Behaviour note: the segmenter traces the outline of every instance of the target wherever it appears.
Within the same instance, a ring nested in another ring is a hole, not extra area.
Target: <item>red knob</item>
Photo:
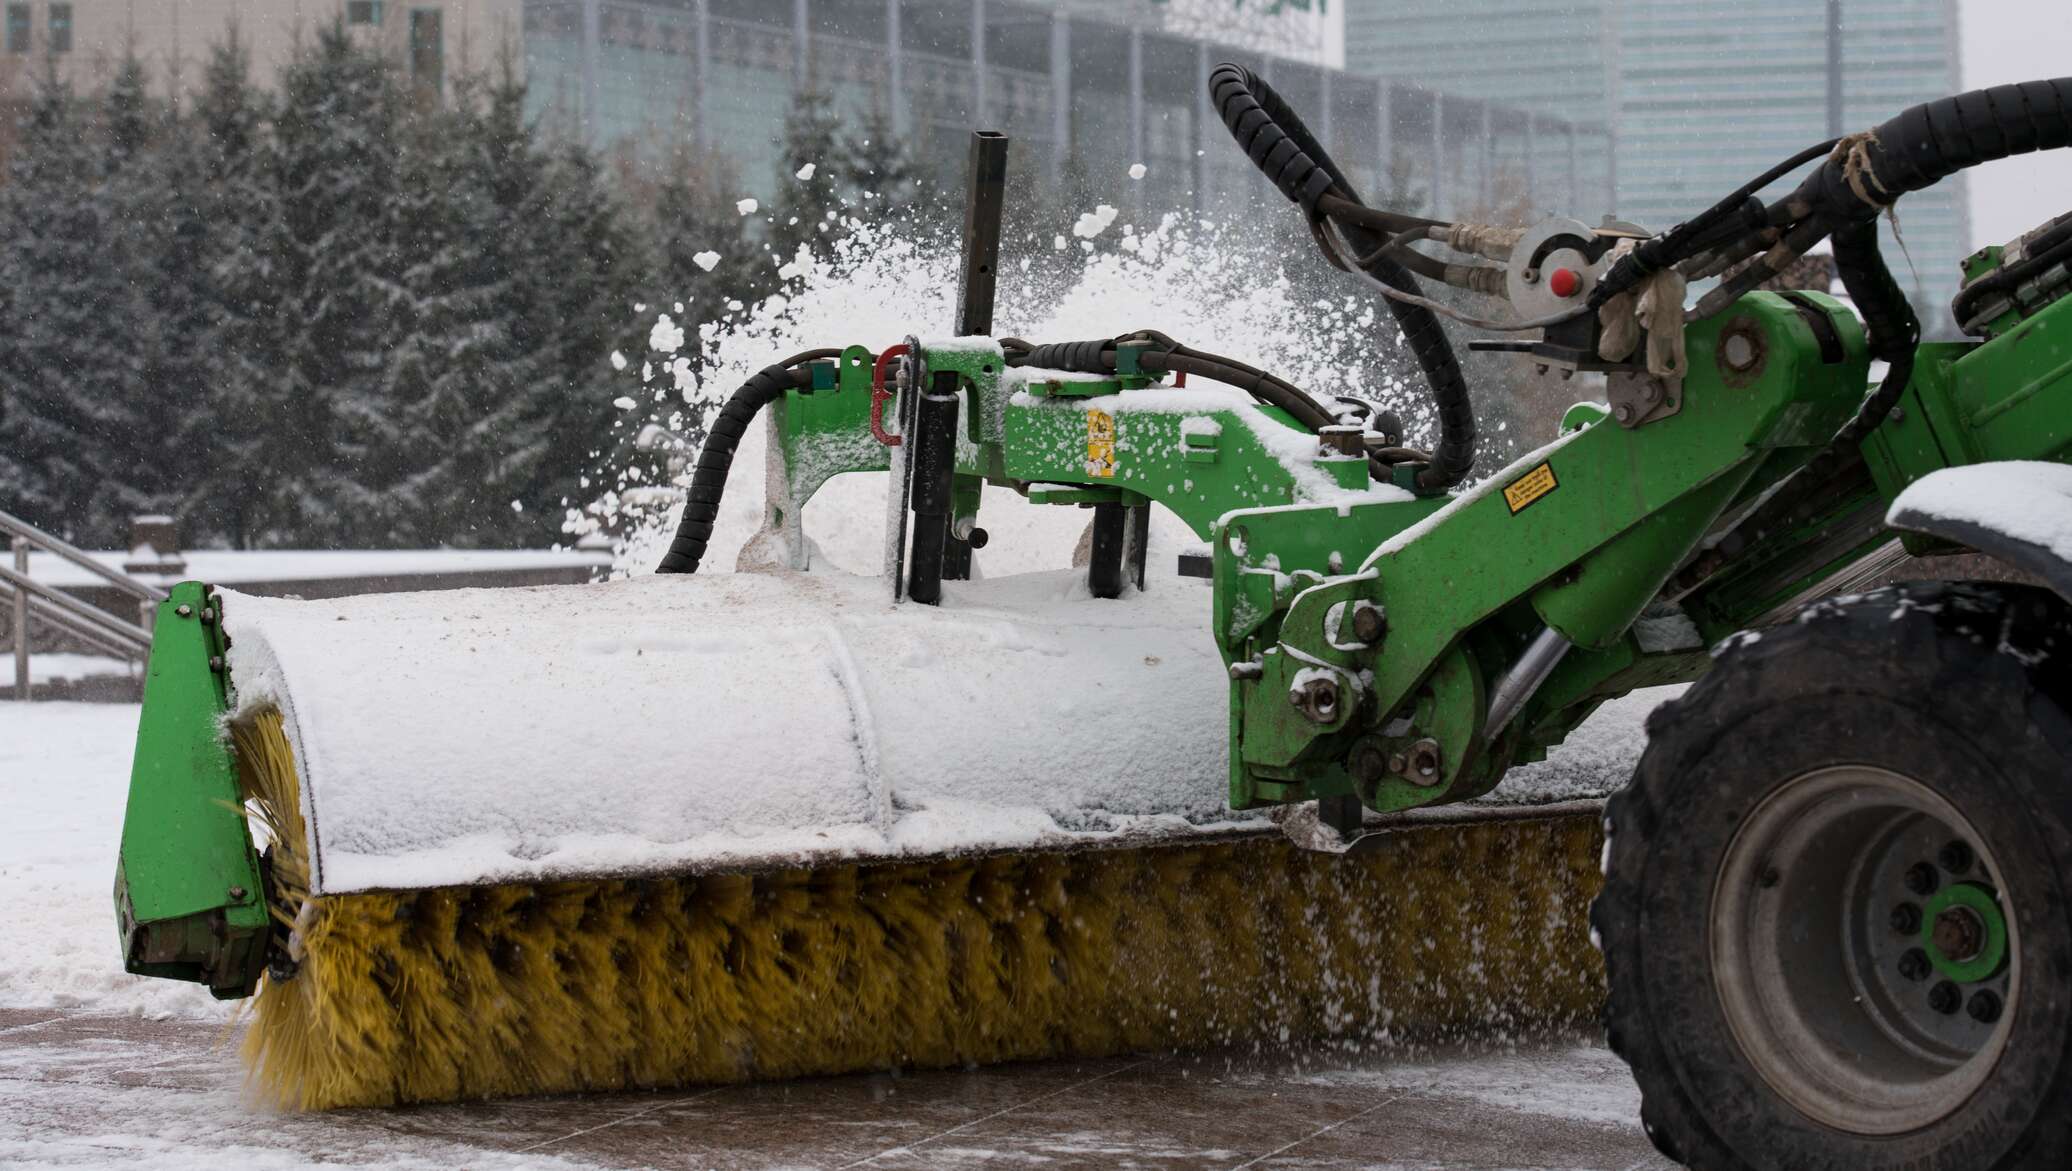
[[[1549,278],[1549,289],[1557,297],[1568,298],[1577,294],[1581,287],[1581,275],[1566,267],[1555,269]]]

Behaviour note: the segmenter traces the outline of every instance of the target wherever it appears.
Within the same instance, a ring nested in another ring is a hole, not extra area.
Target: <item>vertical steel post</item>
[[[29,592],[18,585],[13,590],[12,634],[15,663],[15,684],[17,701],[27,702],[31,697],[28,627]],[[14,571],[26,577],[29,567],[29,544],[26,537],[16,536],[12,541]]]
[[[1072,82],[1071,55],[1071,26],[1068,18],[1061,10],[1052,13],[1050,29],[1050,68],[1052,139],[1049,177],[1055,189],[1061,182],[1071,152],[1072,142],[1071,92]]]
[[[940,581],[969,579],[973,546],[950,530],[955,521],[955,428],[959,405],[957,375],[945,372],[931,375],[929,391],[917,405],[917,446],[910,458],[915,460],[912,501],[913,531],[907,595],[916,601],[931,605],[940,599]],[[968,169],[967,207],[957,293],[956,336],[986,336],[992,334],[1009,139],[1001,133],[980,130],[972,135]]]
[[[886,0],[886,51],[887,55],[890,114],[894,131],[903,136],[909,133],[909,110],[907,105],[903,45],[902,10],[903,0]]]

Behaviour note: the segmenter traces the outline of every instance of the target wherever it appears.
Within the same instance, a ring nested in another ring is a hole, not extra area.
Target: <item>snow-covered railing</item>
[[[12,535],[13,568],[0,567],[0,599],[10,603],[16,698],[25,701],[30,698],[29,620],[33,617],[93,647],[124,659],[139,660],[147,656],[152,636],[147,626],[121,617],[34,580],[29,575],[29,552],[37,548],[90,572],[138,602],[140,615],[147,624],[153,607],[168,596],[164,592],[120,570],[104,564],[74,546],[0,510],[0,531]]]

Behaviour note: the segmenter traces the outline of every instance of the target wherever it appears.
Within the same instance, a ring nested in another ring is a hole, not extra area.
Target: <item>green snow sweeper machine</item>
[[[116,898],[128,966],[260,999],[260,1060],[289,1100],[316,1106],[1006,1057],[1231,1038],[1328,984],[1339,1024],[1453,981],[1501,1004],[1587,934],[1580,980],[1642,1088],[1645,1128],[1666,1155],[1699,1168],[2059,1168],[2072,1163],[2072,271],[2072,214],[1968,259],[1953,310],[1965,340],[1928,342],[1877,241],[1908,195],[1976,164],[2072,143],[2072,78],[2000,87],[1939,100],[1789,157],[1668,232],[1554,217],[1520,229],[1375,210],[1286,103],[1255,73],[1225,64],[1208,78],[1212,110],[1307,223],[1326,261],[1383,298],[1432,396],[1430,443],[1413,447],[1390,412],[1143,329],[1084,341],[998,337],[992,323],[1007,140],[974,137],[957,318],[940,339],[809,351],[757,373],[718,412],[687,475],[682,523],[656,577],[591,586],[321,608],[182,586],[159,614]],[[628,748],[573,801],[517,778],[562,767],[525,722],[439,715],[533,626],[550,632],[509,676],[564,707],[613,679],[629,725],[703,716],[706,734],[763,738],[767,768],[687,742],[681,811],[666,777],[626,803],[648,822],[615,824],[613,786],[671,748]],[[1515,766],[1543,758],[1607,701],[1648,685],[1692,686],[1655,711],[1631,782],[1568,818],[1582,827],[1561,859],[1516,836],[1456,850],[1420,833],[1481,834],[1510,816],[1483,800]],[[1507,467],[1478,469],[1471,397],[1442,317],[1580,391],[1554,435]],[[1082,584],[1033,592],[981,576],[984,497],[1090,509]],[[860,593],[810,569],[803,510],[831,476],[886,474],[887,572]],[[768,437],[761,573],[688,577],[706,556],[737,444],[758,419]],[[602,626],[682,616],[682,656],[742,654],[731,688],[620,656]],[[1146,582],[1151,508],[1167,509],[1202,542],[1179,568],[1211,583]],[[394,791],[369,762],[411,711],[450,722],[444,753],[416,750]],[[1054,801],[985,787],[1031,759],[1100,783]],[[1761,288],[1815,248],[1828,248],[1846,295]],[[320,682],[356,650],[388,656],[379,696]],[[1980,580],[1905,580],[1922,558],[1958,552]],[[1570,864],[1589,882],[1547,905],[1530,888]],[[500,761],[497,787],[447,783],[472,756]],[[1058,686],[1009,662],[1072,662],[1086,686]],[[646,853],[585,853],[615,834],[643,840]],[[771,698],[818,695],[810,721]],[[1187,805],[1205,773],[1213,810]]]

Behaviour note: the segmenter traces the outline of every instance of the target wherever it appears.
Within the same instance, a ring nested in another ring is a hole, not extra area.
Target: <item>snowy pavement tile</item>
[[[1223,1053],[1044,1062],[904,1075],[877,1074],[742,1086],[285,1115],[255,1106],[243,1093],[233,1039],[221,1023],[0,1009],[0,1166],[87,1167],[135,1160],[176,1171],[215,1171],[229,1163],[264,1169],[333,1161],[389,1171],[437,1168],[891,1168],[1001,1166],[1156,1168],[1558,1168],[1564,1171],[1656,1171],[1670,1167],[1651,1152],[1637,1122],[1637,1096],[1616,1059],[1595,1044],[1575,1040],[1510,1047],[1394,1048],[1353,1055],[1324,1050],[1265,1056]]]

